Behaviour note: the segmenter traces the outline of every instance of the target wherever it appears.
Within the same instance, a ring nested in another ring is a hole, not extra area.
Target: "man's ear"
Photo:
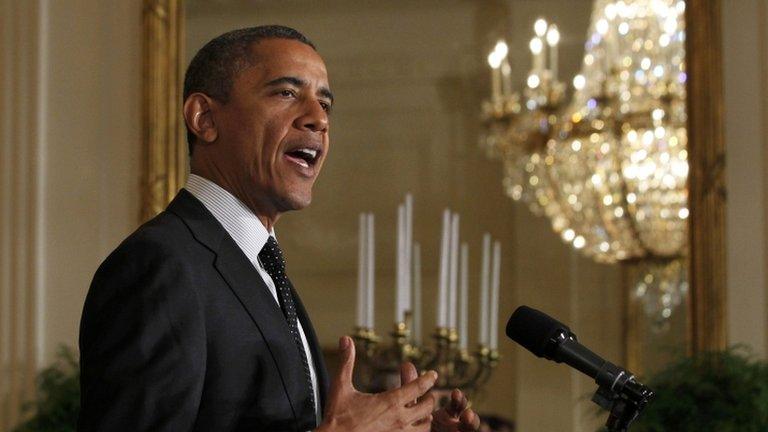
[[[218,133],[211,108],[215,102],[207,95],[198,92],[189,95],[184,102],[183,111],[185,122],[190,131],[203,143],[210,143],[216,140]]]

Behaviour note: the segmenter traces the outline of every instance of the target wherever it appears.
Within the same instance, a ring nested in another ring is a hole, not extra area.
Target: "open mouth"
[[[292,150],[285,153],[288,158],[299,165],[303,167],[308,168],[315,165],[319,159],[320,155],[320,151],[316,149],[308,148],[297,148],[299,149]]]

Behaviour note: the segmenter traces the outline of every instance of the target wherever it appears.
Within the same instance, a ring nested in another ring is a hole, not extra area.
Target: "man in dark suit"
[[[313,326],[285,272],[285,266],[273,226],[283,212],[301,209],[310,204],[312,187],[329,149],[328,120],[333,100],[324,63],[310,42],[297,31],[278,25],[232,31],[211,41],[194,57],[185,76],[184,113],[190,143],[191,179],[166,210],[131,234],[104,262],[95,275],[84,306],[80,335],[82,404],[79,431],[353,431],[430,430],[476,430],[479,422],[460,392],[455,392],[450,407],[433,414],[434,401],[428,392],[437,378],[433,371],[418,377],[412,364],[403,365],[401,387],[381,394],[364,394],[353,389],[351,382],[355,347],[348,337],[341,338],[342,367],[330,386]]]

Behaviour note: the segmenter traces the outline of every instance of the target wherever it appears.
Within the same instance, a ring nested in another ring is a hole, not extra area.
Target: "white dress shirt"
[[[259,260],[258,254],[267,242],[270,235],[274,237],[274,230],[268,232],[266,228],[253,212],[236,197],[210,180],[191,173],[184,188],[199,200],[214,216],[248,258],[262,278],[279,307],[278,295],[274,282]],[[320,421],[320,399],[315,366],[308,342],[300,321],[298,327],[304,349],[310,368],[311,381],[315,398],[315,411],[318,425]]]

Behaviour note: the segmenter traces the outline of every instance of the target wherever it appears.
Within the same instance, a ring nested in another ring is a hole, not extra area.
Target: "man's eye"
[[[286,90],[282,90],[280,93],[281,96],[288,97],[293,97],[295,96],[295,92],[293,90],[287,89]]]
[[[320,102],[321,107],[322,107],[325,112],[330,112],[331,110],[331,104],[330,104],[326,102]]]

